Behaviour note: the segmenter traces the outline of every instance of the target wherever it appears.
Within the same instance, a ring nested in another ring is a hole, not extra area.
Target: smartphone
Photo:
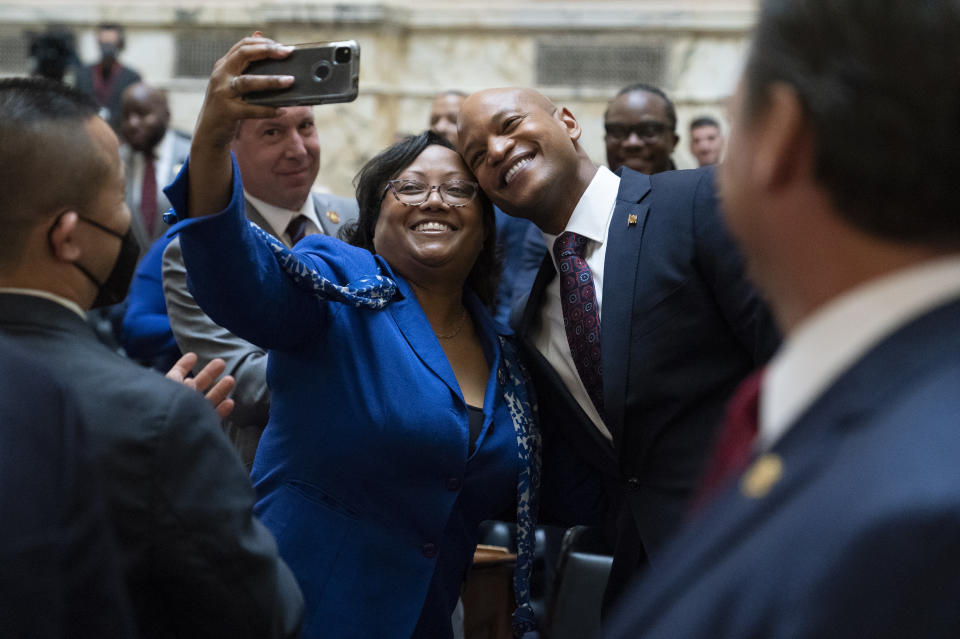
[[[258,60],[249,64],[243,74],[278,75],[291,75],[295,78],[292,85],[283,89],[245,93],[244,98],[248,103],[279,107],[349,102],[355,100],[358,94],[360,51],[358,43],[353,40],[298,44],[286,58]]]

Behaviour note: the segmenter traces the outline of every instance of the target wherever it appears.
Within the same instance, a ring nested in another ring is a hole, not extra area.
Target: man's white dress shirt
[[[858,286],[836,298],[804,320],[788,337],[768,366],[760,399],[760,435],[756,446],[763,451],[776,443],[808,408],[847,370],[863,357],[868,351],[903,326],[927,312],[960,296],[960,255],[936,260],[901,270]]]
[[[313,193],[309,194],[299,211],[294,211],[275,206],[257,198],[244,191],[245,196],[254,206],[271,227],[276,236],[282,238],[288,245],[292,244],[292,239],[286,232],[287,227],[294,217],[302,214],[308,218],[307,234],[316,233],[324,233],[323,229],[318,220],[314,202]]]
[[[585,253],[585,259],[592,273],[599,318],[602,313],[602,297],[604,262],[608,235],[621,179],[606,167],[600,167],[577,204],[564,230],[569,231],[588,238]],[[560,297],[560,277],[555,277],[546,288],[543,306],[540,312],[540,324],[533,336],[534,345],[547,360],[558,374],[566,387],[593,423],[609,441],[613,438],[590,398],[575,366],[567,340]],[[555,267],[559,273],[553,248],[557,236],[543,232],[544,241]],[[603,325],[601,320],[601,343],[603,339]]]

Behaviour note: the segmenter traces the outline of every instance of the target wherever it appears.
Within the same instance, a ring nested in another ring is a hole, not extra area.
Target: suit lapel
[[[574,399],[553,367],[534,345],[533,333],[537,327],[547,287],[557,274],[548,251],[545,256],[535,280],[523,311],[518,329],[518,336],[531,368],[542,378],[547,387],[560,394],[555,400],[569,405],[569,418],[562,424],[556,424],[560,428],[578,428],[595,447],[580,451],[600,470],[609,471],[617,460],[612,445],[593,424]],[[545,397],[539,397],[538,402],[551,401]],[[573,441],[583,441],[583,436],[577,438]]]
[[[291,247],[285,238],[276,234],[273,228],[259,212],[250,200],[245,198],[245,214],[248,220],[252,221],[265,231],[282,242],[289,248]]]
[[[319,194],[314,193],[312,196],[314,198],[315,210],[318,219],[324,233],[332,237],[337,237],[337,233],[341,225],[339,221],[335,222],[328,215],[332,210],[327,201]]]
[[[393,273],[382,260],[378,258],[384,271],[394,279],[402,296],[396,298],[386,307],[405,339],[418,358],[451,389],[455,396],[462,398],[462,392],[446,356],[437,338],[410,285],[402,278]]]
[[[536,326],[546,289],[556,274],[549,252],[544,257],[526,302],[521,318],[518,334],[523,339],[532,343],[532,333]]]
[[[601,352],[603,375],[605,422],[612,435],[615,450],[619,450],[623,435],[624,412],[627,388],[634,302],[642,241],[649,209],[649,198],[645,199],[650,190],[650,177],[623,168],[617,198],[607,238],[601,313]]]

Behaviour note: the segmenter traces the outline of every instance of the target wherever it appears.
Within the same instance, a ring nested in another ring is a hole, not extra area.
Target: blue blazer
[[[767,307],[745,275],[742,258],[724,227],[714,187],[713,167],[689,171],[676,171],[647,176],[623,167],[607,243],[604,269],[601,348],[606,422],[614,441],[604,438],[579,407],[554,371],[533,345],[532,334],[538,323],[546,287],[556,272],[548,255],[544,260],[518,327],[539,397],[552,397],[540,407],[544,441],[543,517],[565,523],[606,523],[615,533],[614,563],[607,591],[609,603],[680,524],[721,420],[725,403],[741,379],[771,356],[779,340]]]
[[[155,241],[137,266],[127,297],[127,304],[122,324],[121,343],[130,358],[149,363],[162,372],[166,372],[179,358],[181,353],[172,331],[163,292],[161,268],[163,252],[173,238],[162,236]]]
[[[824,392],[770,451],[780,459],[782,474],[768,476],[760,491],[747,494],[736,480],[677,537],[638,588],[624,599],[620,613],[608,637],[715,639],[759,637],[860,639],[960,637],[960,500],[960,302],[953,302],[922,316],[877,345]]]
[[[519,375],[510,345],[473,293],[464,299],[477,327],[491,370],[485,394],[483,428],[473,454],[468,455],[468,412],[453,371],[410,286],[379,257],[325,235],[308,236],[292,251],[266,241],[244,218],[242,187],[235,167],[233,198],[225,212],[206,218],[187,220],[180,228],[181,245],[193,296],[215,322],[270,351],[267,374],[272,393],[270,420],[259,445],[252,474],[259,498],[255,512],[276,536],[280,553],[297,576],[306,602],[304,637],[451,637],[450,617],[475,549],[479,522],[530,506],[530,491],[523,492],[523,480],[532,470],[522,464],[518,443],[533,439],[532,421],[526,420],[526,432],[516,432],[511,412],[530,413],[529,397],[509,393]],[[396,290],[379,309],[345,303],[311,289],[317,279],[350,292],[363,282],[393,280]],[[178,213],[186,209],[186,173],[168,191]]]

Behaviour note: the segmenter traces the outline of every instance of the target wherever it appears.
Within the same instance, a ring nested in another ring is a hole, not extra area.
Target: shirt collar
[[[82,319],[86,321],[86,314],[80,305],[73,301],[63,297],[47,291],[37,289],[9,287],[0,287],[0,293],[26,295],[43,298],[57,303],[75,313]]]
[[[620,178],[606,167],[600,166],[590,183],[578,202],[564,230],[576,233],[602,245],[606,238],[607,229],[616,203],[616,199],[620,184]],[[554,242],[557,236],[543,232],[545,243],[552,255]]]
[[[254,205],[256,209],[272,228],[276,236],[283,237],[287,227],[292,219],[297,215],[304,214],[322,233],[323,229],[317,218],[312,192],[307,198],[300,210],[294,211],[273,205],[253,196],[249,192],[244,191],[245,197]]]
[[[800,416],[824,391],[869,350],[901,327],[928,311],[960,295],[960,255],[926,262],[868,282],[838,297],[806,319],[793,331],[769,365],[765,375],[760,404],[760,435],[758,446],[765,449],[775,444]]]

